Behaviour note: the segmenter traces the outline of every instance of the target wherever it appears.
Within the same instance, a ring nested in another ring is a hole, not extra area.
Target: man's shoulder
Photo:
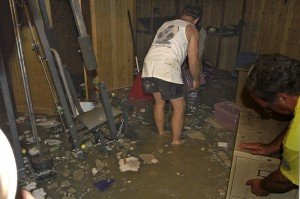
[[[289,148],[295,151],[300,151],[300,145],[299,141],[300,137],[300,117],[297,116],[296,115],[290,123],[288,131],[284,139],[284,145]]]
[[[188,39],[188,40],[192,37],[196,38],[197,37],[198,39],[199,35],[199,34],[196,28],[191,24],[190,24],[186,26],[186,35]]]

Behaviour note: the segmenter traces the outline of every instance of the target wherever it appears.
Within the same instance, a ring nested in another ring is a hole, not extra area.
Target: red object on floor
[[[140,73],[136,75],[133,85],[129,93],[129,99],[128,97],[129,102],[133,102],[144,101],[153,100],[153,98],[152,94],[144,93],[142,87],[141,75]]]

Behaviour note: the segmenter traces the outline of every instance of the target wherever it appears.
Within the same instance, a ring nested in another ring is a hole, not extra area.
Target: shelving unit
[[[241,19],[240,20],[238,24],[230,27],[228,26],[224,26],[224,22],[226,5],[227,0],[221,0],[221,6],[220,19],[219,26],[215,28],[219,31],[209,31],[210,29],[208,25],[207,31],[207,35],[210,35],[218,37],[217,46],[216,59],[215,63],[216,67],[219,67],[222,47],[222,40],[225,38],[234,37],[238,37],[237,55],[236,53],[237,57],[240,51],[242,39],[243,30],[245,13],[246,10],[247,0],[243,0],[242,11]],[[232,32],[228,31],[230,30],[234,31]],[[210,27],[213,28],[215,27]]]
[[[137,9],[136,14],[136,40],[137,52],[140,63],[144,58],[152,42],[157,30],[164,22],[178,18],[181,0],[166,1],[148,0],[136,0]]]

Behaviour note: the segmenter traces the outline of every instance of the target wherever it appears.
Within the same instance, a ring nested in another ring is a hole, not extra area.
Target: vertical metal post
[[[21,177],[21,178],[25,176],[25,168],[21,152],[21,148],[17,129],[13,110],[12,102],[9,90],[8,82],[7,80],[5,68],[2,54],[1,47],[0,48],[0,83],[2,90],[3,97],[5,105],[7,115],[10,128],[10,131],[12,136],[12,140],[14,147],[13,146],[15,157],[16,157],[16,161],[18,172],[19,177]]]
[[[222,37],[224,22],[225,9],[226,5],[226,0],[221,0],[221,8],[220,21],[219,26],[220,30],[218,34],[218,41],[217,52],[216,61],[216,65],[218,68],[220,63],[220,59],[222,44],[222,39],[223,39]]]
[[[81,51],[85,65],[86,70],[89,71],[96,70],[98,67],[95,55],[93,49],[92,42],[90,37],[87,33],[86,27],[84,22],[81,8],[79,0],[69,0],[70,2],[73,14],[76,24],[79,35],[78,39],[80,48],[81,48]]]
[[[100,83],[99,86],[101,98],[102,103],[105,113],[107,120],[108,125],[110,132],[110,139],[115,139],[117,135],[117,132],[116,127],[114,121],[112,109],[111,105],[109,100],[108,93],[107,89],[104,83]]]
[[[19,61],[19,65],[21,72],[25,94],[26,102],[29,116],[32,130],[33,138],[34,136],[36,146],[38,150],[39,151],[40,151],[39,140],[36,127],[36,123],[34,113],[30,91],[27,73],[25,63],[24,55],[22,46],[20,33],[18,25],[18,17],[16,11],[15,5],[15,1],[13,0],[9,0],[10,6],[10,10],[11,12],[14,29],[16,41],[18,55]]]
[[[239,23],[239,37],[237,51],[237,58],[240,52],[242,40],[243,35],[244,23],[245,14],[246,10],[247,0],[243,0],[242,10],[242,14],[241,19]]]
[[[150,18],[150,34],[151,40],[153,40],[154,36],[153,34],[154,30],[153,31],[154,27],[154,4],[153,0],[150,0],[150,10],[151,8],[150,13],[151,11],[150,15],[151,13]],[[151,41],[150,46],[152,42],[152,41]]]
[[[49,67],[49,71],[53,80],[60,103],[63,109],[64,116],[65,118],[74,143],[76,149],[79,149],[78,136],[77,131],[71,116],[70,112],[64,93],[63,89],[55,64],[46,35],[44,28],[45,28],[41,15],[35,0],[28,0],[34,20],[34,23],[40,39]]]

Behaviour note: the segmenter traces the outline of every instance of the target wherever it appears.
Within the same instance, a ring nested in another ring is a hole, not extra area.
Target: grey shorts
[[[161,94],[162,99],[165,100],[176,99],[184,96],[183,84],[178,84],[170,82],[165,81],[157,78],[152,77],[148,77],[146,78],[142,78],[142,83],[143,91],[146,93],[153,93],[160,92]]]

